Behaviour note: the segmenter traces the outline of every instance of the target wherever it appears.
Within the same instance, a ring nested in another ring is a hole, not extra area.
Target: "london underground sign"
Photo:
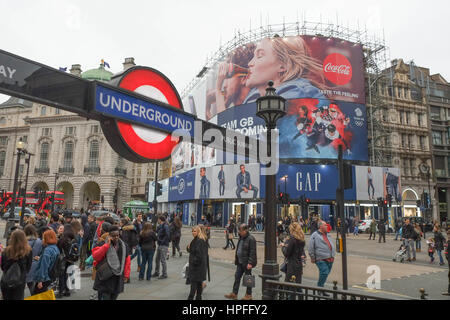
[[[183,111],[181,100],[174,86],[162,73],[147,67],[133,67],[117,75],[108,83],[85,80],[50,67],[4,51],[0,49],[0,93],[18,97],[76,113],[84,117],[100,121],[105,136],[112,148],[126,159],[135,162],[147,162],[167,159],[181,139],[170,135],[176,130],[183,130],[192,142],[208,146],[213,141],[223,150],[235,149],[237,153],[247,156],[256,154],[257,145],[246,137],[221,127],[198,119],[194,116]],[[220,141],[213,140],[205,141],[203,137],[210,128],[221,134]]]

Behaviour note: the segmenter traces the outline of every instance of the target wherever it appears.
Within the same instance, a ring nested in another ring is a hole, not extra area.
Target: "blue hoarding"
[[[288,193],[291,199],[297,199],[303,195],[313,200],[336,200],[336,190],[338,186],[338,176],[339,178],[337,167],[333,165],[291,165],[281,164],[278,172],[276,176],[277,188],[279,187],[281,192],[285,192]],[[345,200],[356,200],[356,189],[354,183],[352,189],[345,190]],[[265,175],[261,175],[261,196],[265,196]],[[354,167],[352,167],[352,171],[353,181],[355,181],[354,176]],[[287,175],[286,179],[282,178]],[[262,172],[265,169],[261,168]]]
[[[172,177],[169,180],[169,202],[178,201],[190,200],[195,198],[195,170],[191,170],[186,172],[185,172]]]

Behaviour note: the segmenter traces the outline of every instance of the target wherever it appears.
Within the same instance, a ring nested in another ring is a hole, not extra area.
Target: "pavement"
[[[375,295],[385,298],[402,299],[418,299],[420,295],[419,288],[424,288],[429,295],[428,299],[450,300],[450,297],[441,295],[441,292],[446,291],[448,282],[448,266],[429,265],[426,250],[417,253],[417,261],[410,263],[393,262],[392,258],[401,241],[394,241],[393,235],[386,235],[386,243],[378,243],[378,239],[369,241],[367,235],[363,234],[358,236],[350,235],[347,244],[349,254],[347,260],[349,289],[354,292]],[[189,261],[185,248],[192,238],[189,227],[183,227],[180,246],[183,253],[182,257],[171,257],[168,261],[168,278],[160,280],[151,278],[151,281],[138,281],[137,266],[137,258],[132,260],[131,273],[131,283],[125,285],[125,291],[119,295],[119,300],[186,300],[189,293],[190,286],[186,285],[181,273],[184,265]],[[224,295],[231,292],[235,274],[234,257],[235,251],[230,249],[225,250],[221,249],[225,244],[225,235],[223,229],[212,229],[210,243],[211,248],[209,252],[210,260],[211,280],[204,289],[203,296],[204,300],[225,300]],[[258,244],[257,250],[258,264],[253,273],[257,277],[256,286],[253,290],[253,299],[261,299],[262,295],[260,276],[264,255],[264,234],[259,232],[253,232]],[[74,290],[70,297],[64,297],[63,300],[87,300],[93,292],[92,286],[93,282],[90,277],[91,270],[87,269],[81,273],[80,289]],[[342,265],[341,254],[337,254],[332,271],[329,276],[326,286],[331,289],[333,280],[338,281],[338,288],[342,290]],[[304,272],[302,284],[316,286],[318,275],[317,266],[311,264],[308,259]],[[367,269],[371,266],[379,266],[381,285],[380,290],[368,289],[366,285],[367,279],[374,272]],[[280,248],[278,251],[278,262],[282,264],[283,260]],[[5,222],[0,221],[0,234],[3,234]],[[245,294],[245,288],[240,287],[239,299]],[[305,237],[308,244],[309,235]],[[331,234],[335,239],[336,233]]]

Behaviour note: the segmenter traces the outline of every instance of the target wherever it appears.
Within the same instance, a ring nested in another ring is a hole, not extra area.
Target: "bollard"
[[[333,291],[334,289],[333,296],[333,300],[337,300],[337,289],[338,291],[337,283],[338,283],[335,279],[333,282]]]
[[[422,300],[426,300],[426,298],[428,295],[425,290],[426,289],[422,288],[419,290],[421,294],[420,299]]]

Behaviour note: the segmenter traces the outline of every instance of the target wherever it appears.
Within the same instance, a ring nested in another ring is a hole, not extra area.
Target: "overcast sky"
[[[125,57],[134,57],[137,64],[153,67],[164,73],[173,82],[180,93],[205,64],[207,56],[217,51],[220,45],[234,38],[236,30],[248,31],[250,27],[257,28],[262,20],[263,25],[297,21],[305,17],[307,21],[337,22],[352,28],[367,26],[368,31],[382,38],[384,29],[386,44],[390,49],[390,59],[401,58],[408,62],[412,59],[417,65],[429,68],[432,74],[439,73],[450,82],[450,65],[449,61],[450,1],[446,0],[419,1],[413,0],[342,1],[234,0],[219,1],[209,0],[116,1],[84,0],[80,1],[50,0],[0,0],[0,49],[55,67],[69,67],[73,64],[81,64],[82,70],[97,68],[102,58],[110,64],[112,73],[120,71]],[[0,103],[8,97],[0,95]]]

